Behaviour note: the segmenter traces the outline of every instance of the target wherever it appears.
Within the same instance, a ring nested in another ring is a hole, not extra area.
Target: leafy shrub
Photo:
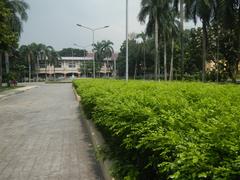
[[[117,80],[92,80],[76,80],[73,83],[78,93],[81,97],[85,112],[95,123],[105,137],[109,147],[108,155],[114,160],[114,175],[120,179],[179,179],[183,180],[198,179],[240,179],[240,173],[240,88],[236,85],[225,85],[179,82],[170,83],[162,82],[131,81],[127,83]]]

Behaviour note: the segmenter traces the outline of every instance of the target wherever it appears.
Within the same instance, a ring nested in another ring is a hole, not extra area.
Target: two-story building
[[[87,56],[83,57],[61,57],[55,65],[55,66],[48,64],[47,65],[45,61],[39,61],[39,69],[38,71],[39,77],[44,79],[47,77],[52,77],[54,76],[58,78],[63,78],[86,77],[91,77],[93,72],[93,54],[88,52]],[[112,76],[114,72],[114,63],[116,67],[116,64],[117,54],[115,54],[110,58],[105,58],[103,62],[101,62],[99,71],[96,67],[96,73],[102,76],[108,74],[106,75]]]

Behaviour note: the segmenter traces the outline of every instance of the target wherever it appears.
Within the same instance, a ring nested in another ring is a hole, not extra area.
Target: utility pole
[[[129,72],[128,61],[129,60],[128,57],[129,59],[128,55],[129,57],[128,50],[128,0],[126,0],[126,81],[127,83],[129,78],[129,74],[128,70]]]

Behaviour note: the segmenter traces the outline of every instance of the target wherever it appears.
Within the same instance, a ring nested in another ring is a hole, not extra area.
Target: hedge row
[[[85,79],[72,82],[82,99],[82,104],[86,113],[95,123],[107,140],[109,147],[107,154],[115,161],[114,174],[118,179],[180,179],[184,180],[201,179],[240,179],[240,87],[236,85],[224,85],[174,82],[174,83],[134,81],[130,81],[127,85],[124,81],[110,80],[93,80]]]

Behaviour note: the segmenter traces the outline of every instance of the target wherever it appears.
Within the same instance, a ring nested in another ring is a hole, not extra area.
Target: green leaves
[[[82,102],[86,112],[93,120],[104,135],[110,149],[109,155],[116,163],[114,174],[120,179],[189,179],[237,179],[240,175],[240,132],[238,128],[240,124],[240,104],[239,87],[234,85],[224,85],[193,83],[182,83],[178,82],[170,83],[164,83],[136,81],[130,81],[127,85],[124,81],[108,80],[91,80],[87,79],[74,81],[74,85],[82,99]]]

